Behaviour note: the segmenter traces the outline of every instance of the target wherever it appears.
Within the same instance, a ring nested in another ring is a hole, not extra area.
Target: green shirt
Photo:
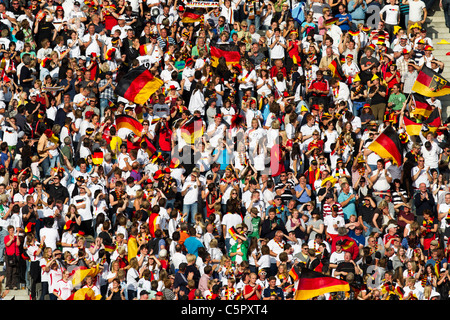
[[[391,94],[389,97],[388,103],[393,103],[393,110],[397,111],[402,109],[403,105],[403,104],[406,100],[406,96],[402,93],[398,93],[400,94]]]

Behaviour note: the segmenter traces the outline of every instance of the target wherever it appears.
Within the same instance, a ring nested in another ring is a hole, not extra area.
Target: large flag
[[[181,136],[187,144],[189,144],[193,145],[196,140],[197,139],[202,137],[203,133],[203,122],[201,118],[197,120],[197,118],[193,116],[188,120],[187,120],[185,124],[182,125],[180,129],[181,131]]]
[[[402,164],[402,148],[398,133],[394,130],[392,126],[388,126],[368,147],[371,150],[377,154],[382,158],[393,158],[393,163],[399,166]]]
[[[420,123],[418,123],[408,117],[404,116],[403,121],[405,125],[406,132],[407,132],[409,136],[419,135],[421,132],[422,128],[422,124]]]
[[[430,129],[428,130],[434,133],[441,125],[441,119],[440,117],[438,108],[435,108],[430,115],[422,124],[424,128],[423,131],[426,132],[427,132],[426,128]]]
[[[341,65],[336,58],[329,64],[328,68],[329,67],[333,75],[333,77],[337,77],[340,81],[346,81],[346,77],[342,70]]]
[[[72,284],[74,287],[83,282],[83,280],[88,276],[92,276],[94,279],[101,271],[98,264],[94,267],[90,268],[83,267],[79,267],[75,269],[71,272]]]
[[[132,69],[126,74],[121,78],[115,90],[115,94],[116,94],[124,98],[137,104],[145,104],[149,99],[153,93],[157,90],[163,85],[163,81],[153,76],[153,74],[144,66],[139,66]]]
[[[116,117],[116,126],[117,130],[121,129],[122,128],[126,128],[130,130],[135,134],[140,137],[142,133],[143,127],[141,123],[136,119],[130,116],[126,115],[120,115]]]
[[[433,110],[433,106],[430,105],[424,96],[420,94],[414,93],[413,95],[413,99],[415,106],[415,110],[411,113],[423,116],[424,118],[428,118],[429,117]]]
[[[95,292],[90,288],[81,288],[72,294],[67,300],[99,300],[103,297],[100,295],[95,295]]]
[[[302,268],[294,298],[294,300],[307,300],[312,298],[326,293],[342,291],[349,291],[350,287],[348,282],[332,277],[323,274],[306,268]]]
[[[211,63],[213,67],[217,67],[219,60],[220,57],[224,57],[226,60],[227,65],[233,65],[239,63],[239,62],[241,58],[238,47],[236,45],[228,44],[216,44],[215,46],[211,46],[210,52],[212,61],[211,62]]]
[[[183,13],[182,18],[182,22],[185,23],[189,23],[202,22],[204,19],[204,15],[202,14],[198,14],[188,10],[187,10]]]
[[[424,65],[420,72],[412,88],[413,91],[427,97],[435,97],[450,94],[450,85],[448,81],[440,75],[429,68]]]

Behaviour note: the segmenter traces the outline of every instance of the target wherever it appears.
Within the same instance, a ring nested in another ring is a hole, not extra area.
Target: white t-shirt
[[[387,4],[389,5],[386,5],[381,9],[380,14],[381,15],[384,13],[386,13],[385,22],[386,24],[393,25],[397,25],[398,23],[398,17],[400,13],[400,10],[398,5],[393,5]]]
[[[416,1],[412,0],[410,1],[409,2],[409,20],[413,22],[417,22],[422,20],[423,16],[423,9],[427,7],[426,6],[424,2],[420,0]]]

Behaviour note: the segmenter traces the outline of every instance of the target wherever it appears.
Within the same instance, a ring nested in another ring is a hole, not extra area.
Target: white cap
[[[125,20],[125,14],[124,16],[123,14],[119,16],[118,20],[123,19],[121,20]]]

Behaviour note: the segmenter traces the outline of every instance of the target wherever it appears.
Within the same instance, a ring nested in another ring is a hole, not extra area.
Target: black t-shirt
[[[276,296],[282,300],[284,300],[284,295],[283,290],[279,287],[276,286],[275,288],[271,288],[269,287],[263,290],[263,297],[266,298],[273,296]]]
[[[358,208],[358,217],[361,216],[363,221],[369,224],[371,224],[375,209],[370,205],[369,206],[361,205]]]
[[[98,234],[99,239],[100,238],[103,239],[103,244],[106,245],[112,245],[112,240],[111,236],[108,232],[104,231],[103,231]]]
[[[23,81],[31,78],[32,76],[32,74],[30,70],[27,66],[23,66],[21,69],[20,76],[20,85],[25,89],[30,89],[32,86],[33,81],[31,81],[23,82]]]
[[[355,274],[355,266],[350,262],[344,262],[346,261],[339,263],[336,268],[336,271],[342,272],[346,272]],[[342,279],[342,276],[341,277]]]
[[[377,93],[371,98],[371,105],[381,104],[382,103],[386,103],[386,96],[384,97],[379,94],[381,92],[386,92],[386,87],[382,85],[379,85],[379,89]],[[371,86],[370,93],[376,92],[375,91],[376,89],[374,85],[372,88]]]

